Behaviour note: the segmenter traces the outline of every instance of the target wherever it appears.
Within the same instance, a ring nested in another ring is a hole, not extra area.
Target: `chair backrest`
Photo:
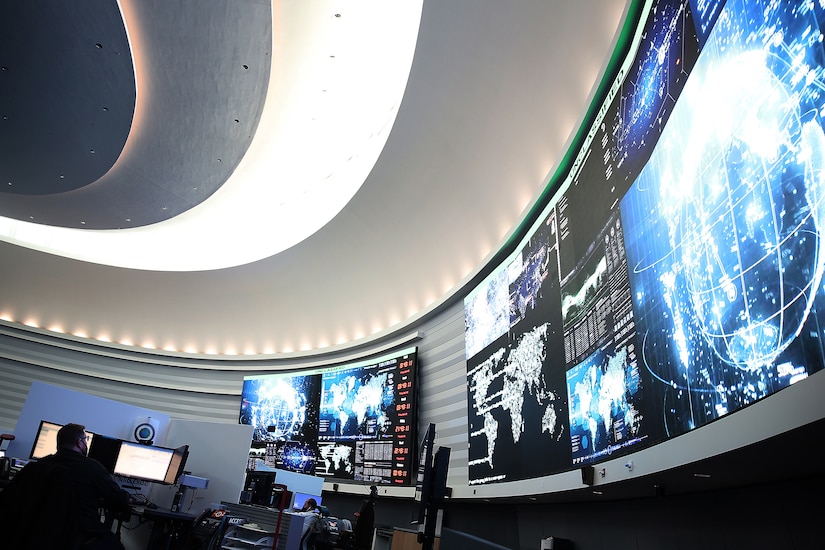
[[[335,544],[338,540],[341,531],[338,518],[320,515],[316,515],[312,519],[308,527],[301,540],[301,546],[302,550],[312,550],[319,546],[327,548]]]
[[[37,471],[31,478],[31,482],[19,497],[13,513],[17,520],[19,528],[18,535],[20,547],[35,550],[69,549],[78,547],[76,524],[71,511],[75,509],[74,498],[74,489],[70,474],[65,467],[43,463],[33,465]],[[49,526],[45,530],[42,526]]]

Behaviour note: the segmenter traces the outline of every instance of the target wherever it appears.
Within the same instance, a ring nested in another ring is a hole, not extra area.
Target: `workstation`
[[[65,424],[78,421],[85,426],[88,443],[88,456],[99,462],[128,494],[131,513],[129,518],[115,525],[128,549],[161,548],[159,540],[173,547],[172,541],[187,539],[197,517],[214,502],[229,498],[238,499],[246,464],[250,432],[248,427],[173,419],[161,412],[42,383],[34,383],[29,393],[13,437],[4,450],[13,476],[29,462],[44,458],[56,451],[56,433]]]
[[[358,485],[367,491],[356,508],[332,504],[339,484],[329,485],[324,477],[259,464],[253,456],[253,427],[176,420],[161,413],[42,383],[34,383],[30,391],[15,434],[4,434],[4,458],[10,465],[9,475],[3,476],[4,485],[29,463],[44,459],[57,451],[57,433],[72,418],[86,421],[87,456],[100,463],[129,495],[130,515],[113,520],[106,509],[100,508],[101,520],[111,526],[127,549],[256,548],[302,549],[307,548],[391,548],[393,527],[375,523],[373,509],[379,496],[377,486]],[[430,470],[420,470],[419,491],[435,476]],[[400,527],[396,543],[410,532],[417,536],[409,525]],[[434,430],[427,440],[431,449]]]

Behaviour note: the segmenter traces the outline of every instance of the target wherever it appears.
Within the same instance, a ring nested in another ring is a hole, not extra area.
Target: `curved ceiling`
[[[0,172],[4,185],[0,190],[4,197],[0,204],[0,214],[23,220],[33,219],[36,211],[22,212],[14,199],[21,194],[36,203],[38,197],[77,190],[98,179],[111,169],[124,147],[134,115],[136,98],[134,71],[127,32],[116,2],[89,2],[74,6],[67,3],[34,2],[4,2],[0,7],[0,93],[2,116],[0,127],[0,148],[4,153]],[[67,213],[58,212],[45,223],[65,226]]]
[[[0,173],[6,180],[0,196],[0,215],[38,226],[47,236],[59,227],[93,230],[144,226],[168,219],[186,211],[210,196],[225,182],[248,148],[260,114],[268,81],[271,38],[271,17],[266,4],[246,3],[243,10],[218,10],[219,2],[206,2],[205,12],[215,14],[212,28],[197,29],[195,13],[158,2],[95,0],[72,6],[40,0],[3,3],[0,49],[0,108],[3,112],[0,140],[16,145],[3,151]],[[33,228],[4,220],[4,226],[18,232],[23,245]],[[247,31],[240,36],[223,31],[216,21],[224,21],[227,30],[243,28]],[[192,138],[209,134],[195,145]],[[188,30],[183,18],[193,19]]]
[[[346,2],[317,2],[311,11],[292,1],[122,2],[123,22],[110,17],[77,23],[105,38],[80,41],[89,51],[77,53],[79,59],[109,51],[125,28],[132,45],[136,91],[134,120],[119,158],[97,179],[81,157],[85,175],[68,188],[24,192],[24,177],[0,198],[3,295],[0,299],[0,319],[108,342],[174,352],[231,355],[283,354],[362,342],[405,326],[455,293],[504,245],[540,195],[582,121],[616,41],[629,1],[525,2],[514,5],[472,1],[406,3],[404,13],[358,11]],[[33,139],[29,155],[0,151],[0,172],[37,165],[51,178],[62,173],[59,158],[72,158],[78,140],[63,139],[55,146]],[[96,116],[107,96],[127,101],[126,79],[100,75],[101,67],[87,60],[78,88],[103,90],[86,105]],[[54,124],[25,131],[45,133],[83,126],[90,137],[101,130],[90,117],[77,118],[76,106],[58,97],[52,102]],[[2,41],[0,80],[13,77],[23,55]],[[116,150],[124,126],[114,125],[101,134],[106,146]],[[290,57],[292,51],[326,58],[312,72],[302,56]],[[0,127],[0,140],[13,140],[23,125]],[[144,249],[133,235],[158,232]],[[60,236],[29,232],[33,226],[51,231],[62,225]],[[237,191],[252,182],[253,198]],[[201,210],[213,215],[199,225]],[[12,104],[0,95],[0,110]]]
[[[33,60],[14,54],[11,45],[24,41],[24,30],[8,34],[2,97],[11,115],[0,136],[11,147],[5,164],[8,198],[0,203],[0,234],[9,242],[85,261],[128,268],[185,271],[231,267],[270,256],[305,239],[338,213],[362,184],[386,141],[400,104],[412,60],[422,3],[361,2],[337,5],[328,2],[286,3],[270,14],[266,5],[224,13],[209,33],[176,39],[175,50],[197,48],[198,56],[182,55],[177,62],[159,63],[163,38],[175,33],[173,23],[189,15],[166,3],[148,11],[145,4],[123,2],[122,21],[116,0],[85,3],[80,10],[53,9],[23,2],[5,10],[6,21],[45,21]],[[39,118],[37,96],[46,96],[53,116]],[[192,141],[192,136],[210,136],[208,147]],[[62,136],[58,143],[43,143],[43,136]],[[239,30],[244,28],[242,47],[236,47]],[[142,169],[148,158],[155,169]],[[141,146],[150,144],[155,151],[150,154]],[[76,113],[95,113],[86,120]],[[155,116],[164,101],[163,116]]]

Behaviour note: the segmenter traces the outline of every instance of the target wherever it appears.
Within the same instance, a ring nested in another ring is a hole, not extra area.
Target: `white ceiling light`
[[[375,0],[347,2],[331,1],[286,1],[273,3],[273,46],[271,82],[258,129],[248,151],[231,177],[212,197],[176,218],[146,227],[120,230],[81,230],[46,226],[0,217],[0,239],[19,245],[84,261],[127,268],[170,271],[188,271],[218,269],[249,263],[277,254],[307,238],[331,220],[357,192],[377,160],[395,120],[408,79],[420,23],[422,0],[398,2]],[[139,103],[141,99],[141,81],[137,82]]]

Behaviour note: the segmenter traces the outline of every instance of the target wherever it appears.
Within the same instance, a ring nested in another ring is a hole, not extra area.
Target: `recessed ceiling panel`
[[[45,195],[62,193],[83,187],[95,181],[109,170],[119,157],[129,134],[135,109],[136,94],[134,68],[127,33],[116,0],[83,1],[78,3],[35,0],[16,0],[0,3],[0,155],[0,192],[24,195]],[[6,207],[7,201],[0,201],[0,213],[11,218],[22,214]]]
[[[13,0],[0,4],[0,93],[0,169],[0,221],[35,224],[46,229],[68,228],[86,230],[135,229],[166,221],[197,206],[223,185],[246,153],[257,128],[268,85],[272,51],[272,9],[269,1],[229,2],[222,0],[204,0],[196,3],[161,0],[85,0],[79,3]]]
[[[123,151],[111,169],[92,184],[60,194],[0,196],[0,239],[85,261],[130,268],[173,271],[208,270],[240,265],[272,256],[304,240],[335,218],[361,187],[381,153],[398,114],[413,60],[422,10],[421,1],[339,3],[335,1],[288,2],[201,0],[195,4],[152,0],[120,0],[133,54],[137,87],[134,121]],[[2,210],[14,214],[3,218]]]

